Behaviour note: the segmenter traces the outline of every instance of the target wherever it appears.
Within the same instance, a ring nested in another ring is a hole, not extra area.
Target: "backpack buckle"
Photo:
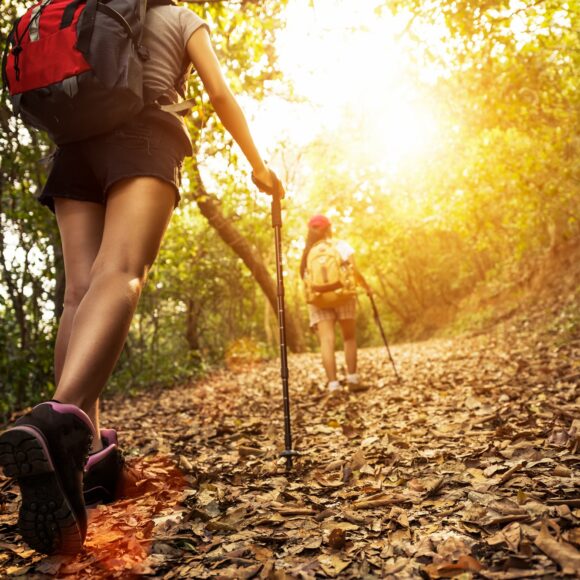
[[[141,44],[138,44],[136,49],[139,57],[142,61],[147,61],[150,59],[150,55],[149,51],[147,47]]]

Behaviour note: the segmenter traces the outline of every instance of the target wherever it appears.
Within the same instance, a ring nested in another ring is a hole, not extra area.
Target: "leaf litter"
[[[8,479],[0,479],[0,575],[9,577],[124,578],[144,576],[167,578],[268,578],[274,580],[328,578],[478,578],[497,579],[577,577],[580,573],[580,491],[577,480],[580,457],[580,395],[577,389],[579,342],[559,346],[541,341],[534,333],[499,333],[397,346],[393,350],[404,381],[398,385],[383,349],[361,350],[360,369],[372,389],[355,395],[343,392],[330,396],[320,388],[324,381],[318,354],[290,356],[294,445],[302,454],[288,475],[279,456],[284,441],[279,372],[276,361],[216,373],[202,382],[106,402],[107,426],[117,427],[132,470],[125,499],[89,511],[90,525],[85,550],[75,557],[38,555],[21,542],[16,531],[18,490]]]

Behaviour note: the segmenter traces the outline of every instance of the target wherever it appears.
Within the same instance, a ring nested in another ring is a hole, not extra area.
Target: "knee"
[[[82,282],[69,282],[67,281],[65,289],[64,298],[64,304],[65,308],[77,308],[87,292],[89,287],[89,280]]]
[[[335,339],[334,335],[326,335],[320,337],[320,341],[322,349],[334,349]]]
[[[124,287],[131,294],[140,295],[147,278],[148,269],[145,267],[134,267],[127,264],[123,264],[113,263],[109,264],[101,263],[95,263],[91,271],[91,285],[98,283],[110,284],[113,287]]]
[[[350,323],[350,321],[341,323],[342,338],[344,342],[352,342],[356,340],[356,327],[354,323]]]

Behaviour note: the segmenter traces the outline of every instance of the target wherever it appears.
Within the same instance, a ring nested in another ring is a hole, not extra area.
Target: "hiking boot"
[[[84,475],[84,501],[87,506],[94,506],[101,503],[106,504],[110,503],[119,497],[123,471],[125,461],[122,453],[118,446],[117,434],[115,430],[109,429],[102,429],[100,433],[103,444],[103,449],[89,456]]]
[[[328,392],[332,394],[336,393],[340,391],[342,387],[339,381],[335,380],[336,381],[329,381],[327,384],[327,388]]]
[[[349,383],[348,385],[348,389],[350,393],[356,393],[368,391],[370,388],[370,386],[364,383],[358,382],[356,383]]]
[[[21,492],[22,499],[18,522],[19,530],[25,542],[34,549],[43,553],[75,554],[81,550],[86,536],[87,518],[82,490],[83,468],[86,463],[94,434],[92,422],[82,410],[73,405],[50,402],[45,402],[38,405],[29,413],[18,420],[15,425],[0,435],[0,461],[6,476],[16,478]]]
[[[355,393],[367,391],[370,387],[364,383],[360,381],[358,374],[355,373],[347,375],[347,386],[350,393]]]

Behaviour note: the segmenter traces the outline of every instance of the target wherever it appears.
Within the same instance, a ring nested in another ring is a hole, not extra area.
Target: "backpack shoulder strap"
[[[78,37],[77,46],[78,50],[84,54],[88,52],[94,28],[96,17],[96,13],[98,9],[98,0],[87,0],[83,18],[78,30]],[[71,4],[79,4],[81,3],[77,0]]]

